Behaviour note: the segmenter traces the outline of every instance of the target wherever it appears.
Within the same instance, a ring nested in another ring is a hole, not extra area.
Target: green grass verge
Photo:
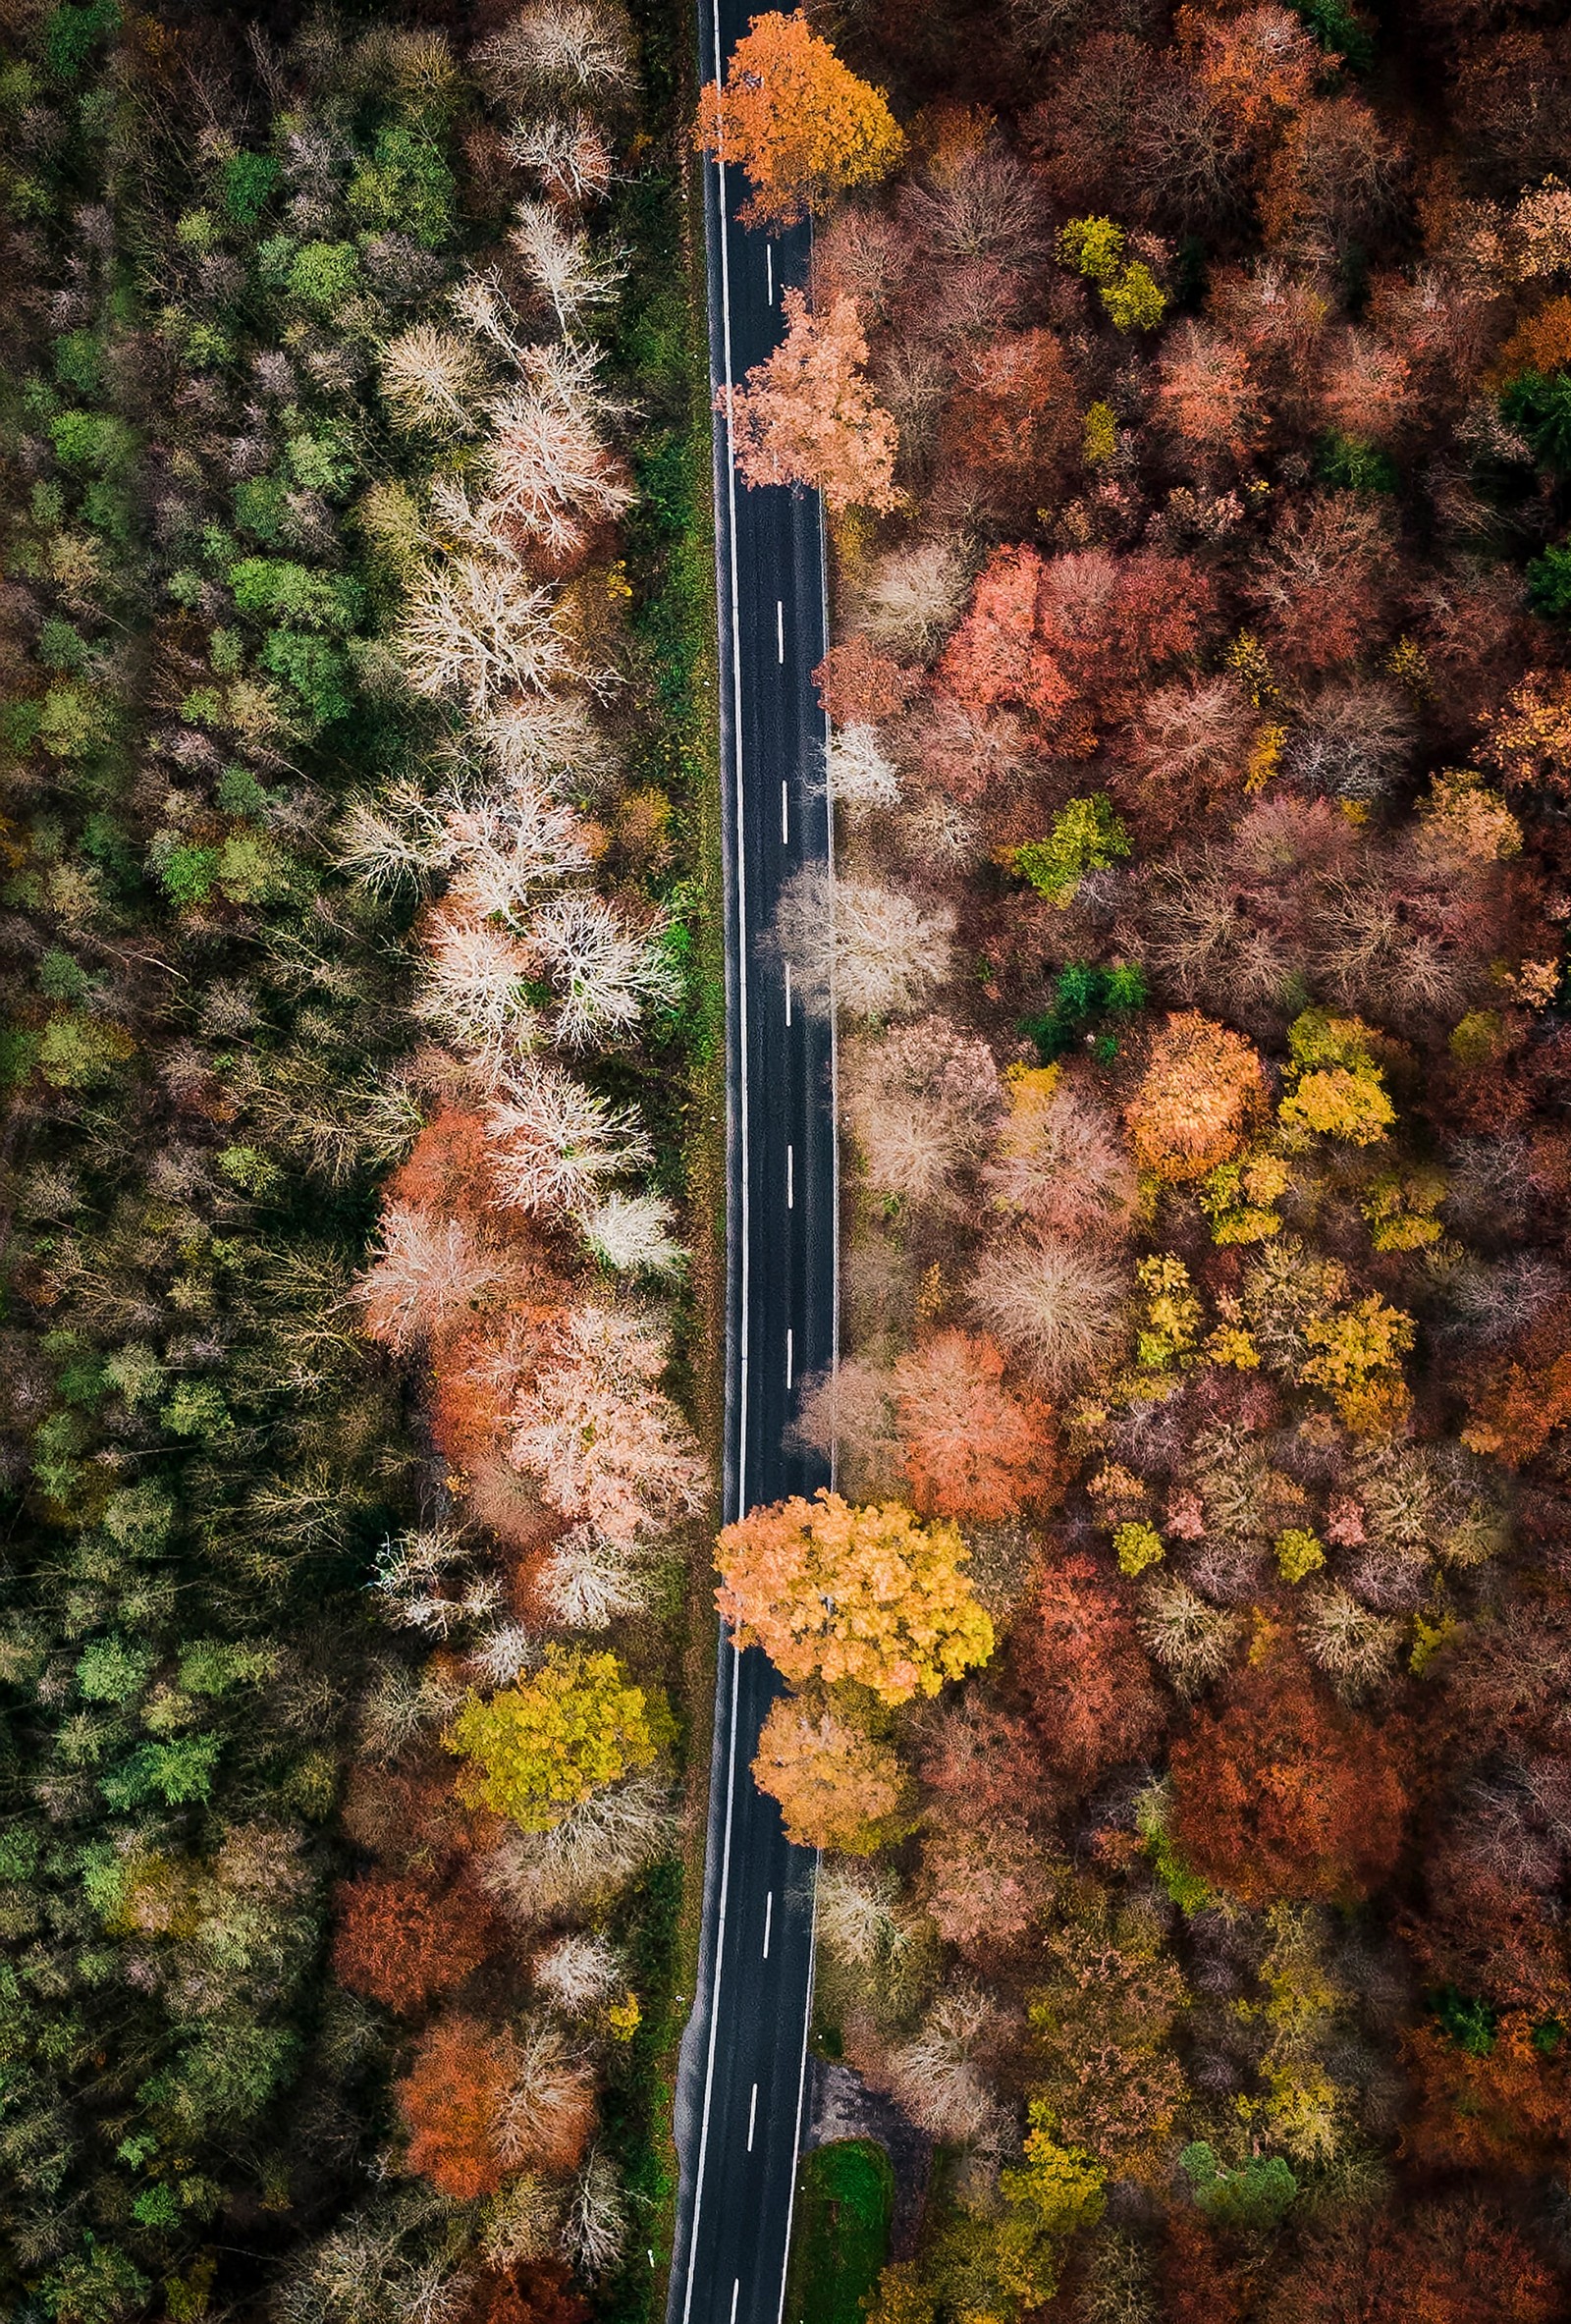
[[[843,2140],[817,2148],[804,2158],[799,2179],[785,2324],[861,2324],[864,2297],[872,2291],[889,2254],[894,2191],[894,2170],[884,2149],[870,2140]]]

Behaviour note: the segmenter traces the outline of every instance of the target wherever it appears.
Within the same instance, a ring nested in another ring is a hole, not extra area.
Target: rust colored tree
[[[1381,1729],[1321,1695],[1296,1651],[1279,1644],[1245,1669],[1221,1709],[1201,1711],[1171,1754],[1173,1836],[1182,1855],[1205,1876],[1252,1907],[1281,1897],[1349,1901],[1367,1894],[1390,1874],[1401,1845],[1408,1802],[1389,1742]]]
[[[373,1873],[343,1885],[338,1892],[338,1924],[333,1954],[334,1970],[344,1985],[408,2015],[418,2011],[432,1996],[460,1985],[491,1951],[496,1929],[482,1900],[461,1884],[441,1892],[413,1876]]]
[[[915,1503],[924,1514],[987,1522],[1013,1515],[1027,1502],[1039,1505],[1054,1497],[1057,1481],[1054,1413],[1040,1398],[1018,1398],[1002,1385],[1004,1365],[1002,1353],[988,1337],[951,1330],[939,1333],[899,1361],[894,1368],[895,1410]]]
[[[1080,1792],[1089,1789],[1106,1769],[1140,1757],[1153,1747],[1165,1724],[1165,1710],[1149,1660],[1116,1590],[1086,1555],[1072,1554],[1052,1564],[1044,1573],[1034,1605],[1017,1621],[1010,1643],[1015,1670],[1031,1707],[1043,1758]]]
[[[407,2131],[406,2166],[455,2201],[469,2201],[497,2190],[507,2173],[498,2134],[513,2080],[494,2031],[472,2018],[455,2017],[436,2022],[423,2035],[409,2073],[397,2086],[398,2103]]]

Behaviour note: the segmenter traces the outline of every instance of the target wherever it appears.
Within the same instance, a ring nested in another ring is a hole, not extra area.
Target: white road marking
[[[781,836],[783,845],[788,844],[789,836],[788,823],[788,790],[786,779],[783,779],[781,785]]]
[[[788,1210],[793,1208],[794,1174],[794,1150],[792,1144],[788,1144],[786,1156],[786,1205]]]
[[[782,666],[785,662],[784,607],[782,600],[777,600],[777,629],[778,661]]]
[[[736,944],[738,959],[747,960],[747,865],[745,848],[739,583],[735,539],[736,488],[732,397],[733,377],[725,159],[716,156],[722,291],[722,343],[725,400],[728,580],[727,599],[732,650],[732,699],[733,811],[736,835]],[[727,1738],[726,1806],[710,2014],[693,2204],[681,2313],[683,2324],[689,2324],[694,2296],[719,2030],[737,1765],[737,1702],[739,1653],[732,1653]],[[740,1098],[737,1122],[740,1250],[738,1301],[743,1320],[750,1312],[749,1025],[745,970],[738,980],[735,1012]],[[747,1507],[746,1458],[749,1377],[748,1333],[740,1332],[736,1394],[737,1422],[733,1517],[740,1519]],[[719,0],[710,0],[717,74],[722,56]],[[732,2294],[732,2324],[740,2281]],[[794,2199],[794,2164],[788,2203]]]
[[[771,241],[766,240],[767,291],[767,303],[774,305],[773,247]]]
[[[753,2149],[757,2108],[758,2084],[754,2081],[751,2088],[751,2092],[746,2148],[749,2154]]]
[[[763,1942],[763,1958],[767,1960],[769,1956],[772,1925],[773,1894],[772,1888],[766,1895],[766,1910]]]
[[[791,1025],[791,1009],[792,990],[790,965],[788,961],[785,965],[784,983],[785,987],[785,1020],[787,1027]]]
[[[786,1337],[786,1385],[788,1391],[793,1384],[793,1330],[787,1326]]]
[[[733,2280],[733,2288],[731,2305],[731,2324],[734,2324],[737,2312],[739,2294],[739,2277]]]

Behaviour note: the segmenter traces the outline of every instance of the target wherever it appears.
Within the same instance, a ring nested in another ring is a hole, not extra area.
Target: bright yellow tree
[[[520,1684],[486,1699],[471,1695],[444,1738],[446,1749],[466,1761],[456,1786],[465,1805],[491,1810],[529,1831],[548,1830],[595,1790],[652,1762],[656,1756],[658,1716],[641,1687],[629,1684],[616,1655],[551,1646],[540,1668]]]
[[[747,225],[789,226],[841,189],[883,178],[899,159],[905,141],[882,91],[850,72],[828,42],[812,31],[803,11],[756,16],[732,54],[725,86],[711,82],[701,91],[695,140],[700,148],[743,167],[753,191],[740,216]]]
[[[910,1826],[904,1813],[911,1786],[897,1754],[859,1725],[791,1696],[776,1702],[764,1724],[752,1771],[759,1788],[780,1803],[788,1838],[795,1844],[864,1855],[900,1837]]]
[[[975,1599],[962,1567],[968,1552],[955,1527],[944,1521],[923,1525],[901,1504],[856,1506],[822,1488],[811,1503],[799,1496],[756,1510],[719,1535],[720,1609],[735,1626],[740,1644],[759,1644],[790,1681],[858,1682],[891,1706],[938,1693],[944,1682],[988,1659],[995,1644],[991,1619]]]

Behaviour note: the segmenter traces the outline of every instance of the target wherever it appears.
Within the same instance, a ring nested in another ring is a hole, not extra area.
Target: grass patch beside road
[[[861,2324],[863,2299],[873,2289],[889,2253],[894,2190],[894,2170],[883,2148],[871,2140],[840,2140],[815,2149],[804,2158],[800,2174],[786,2314],[786,2324]]]

